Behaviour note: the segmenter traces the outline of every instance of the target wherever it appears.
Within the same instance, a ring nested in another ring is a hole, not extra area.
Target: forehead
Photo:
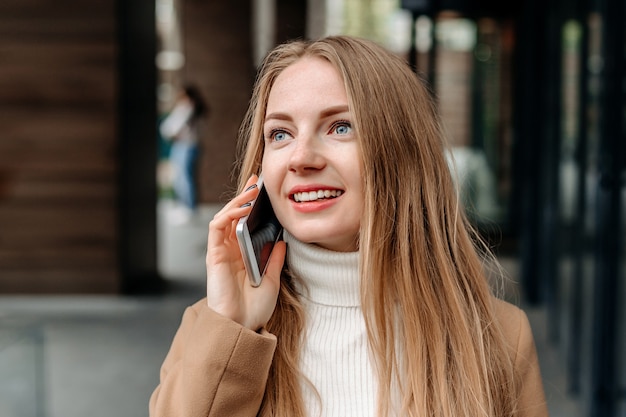
[[[285,68],[277,77],[270,91],[267,104],[268,109],[296,105],[303,102],[311,104],[332,101],[339,101],[347,105],[347,97],[343,80],[339,72],[331,63],[324,59],[316,57],[304,57]]]

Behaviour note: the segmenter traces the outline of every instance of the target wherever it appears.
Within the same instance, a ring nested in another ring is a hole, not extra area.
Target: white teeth
[[[319,190],[315,191],[295,193],[293,197],[296,202],[303,202],[314,201],[319,199],[328,198],[334,198],[340,196],[343,192],[340,190]]]

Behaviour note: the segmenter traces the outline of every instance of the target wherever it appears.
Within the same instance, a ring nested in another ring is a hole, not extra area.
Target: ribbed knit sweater
[[[317,246],[301,242],[285,231],[284,236],[288,248],[287,259],[291,272],[304,282],[307,288],[298,287],[306,314],[306,328],[303,341],[301,369],[320,395],[321,405],[314,392],[307,385],[303,384],[303,398],[310,417],[327,417],[372,416],[375,410],[376,384],[373,370],[368,351],[366,330],[361,307],[359,291],[358,252],[345,253],[329,251]]]

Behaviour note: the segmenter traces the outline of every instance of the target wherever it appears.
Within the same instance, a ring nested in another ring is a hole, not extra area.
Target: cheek
[[[261,160],[261,170],[264,174],[264,177],[266,177],[265,173],[272,173],[272,176],[280,175],[287,170],[289,159],[289,153],[284,150],[267,149],[266,149]]]
[[[265,152],[262,159],[261,164],[261,171],[265,180],[266,185],[269,181],[271,182],[275,170],[276,164],[271,156],[266,152]]]

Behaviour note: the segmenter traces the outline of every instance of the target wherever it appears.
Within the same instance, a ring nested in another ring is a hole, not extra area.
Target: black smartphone
[[[258,197],[253,201],[253,205],[250,214],[241,218],[238,223],[236,229],[236,234],[246,270],[248,274],[251,284],[256,287],[260,285],[271,253],[275,244],[280,238],[282,234],[282,227],[276,217],[266,190],[263,184],[263,179],[260,175],[257,184],[259,191]]]

